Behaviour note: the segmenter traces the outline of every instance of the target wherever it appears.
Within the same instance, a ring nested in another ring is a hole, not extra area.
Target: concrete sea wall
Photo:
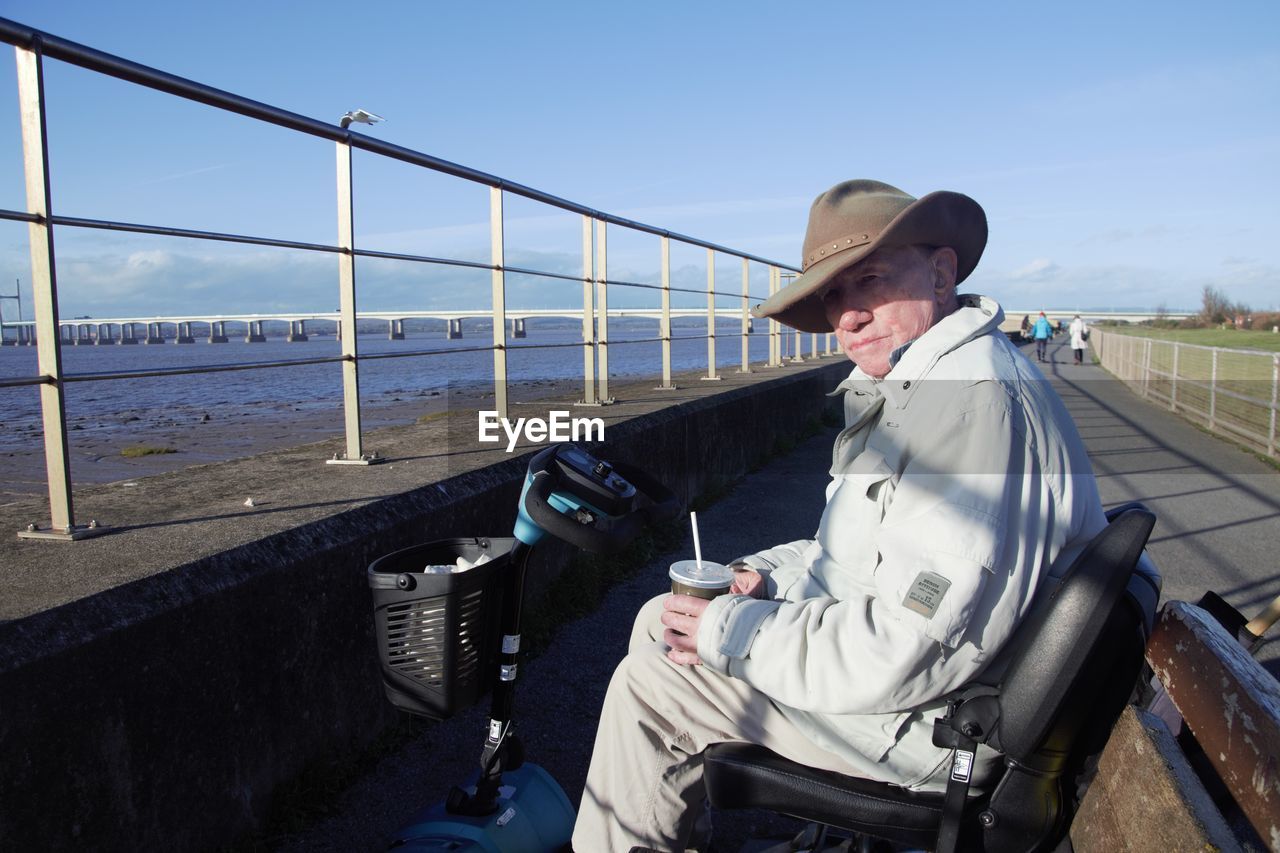
[[[176,552],[169,570],[0,624],[0,849],[207,849],[225,846],[260,828],[275,792],[305,771],[350,759],[364,750],[397,719],[380,689],[365,568],[374,557],[417,542],[458,535],[508,535],[527,455],[401,492],[187,562]],[[847,372],[848,362],[835,361],[652,411],[610,426],[604,456],[644,466],[688,501],[733,481],[775,450],[778,442],[797,438],[834,402],[824,396]],[[558,545],[542,549],[530,583],[544,585],[570,552]],[[49,560],[59,560],[70,544],[48,549]]]

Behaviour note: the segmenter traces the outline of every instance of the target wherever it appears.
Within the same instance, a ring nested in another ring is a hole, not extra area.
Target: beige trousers
[[[641,610],[634,625],[628,654],[615,670],[606,695],[585,788],[572,840],[575,853],[627,853],[633,845],[660,851],[685,851],[704,803],[701,751],[713,743],[743,741],[759,744],[798,763],[865,777],[873,767],[853,768],[807,739],[765,696],[741,681],[698,666],[681,666],[666,659],[660,619],[663,595],[650,600]]]

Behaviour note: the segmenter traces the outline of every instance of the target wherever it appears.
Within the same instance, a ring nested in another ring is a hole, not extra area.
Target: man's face
[[[922,247],[882,247],[844,271],[830,282],[821,294],[825,313],[843,352],[869,376],[882,379],[890,370],[889,356],[898,347],[917,338],[954,308],[955,252],[948,248],[930,249]]]

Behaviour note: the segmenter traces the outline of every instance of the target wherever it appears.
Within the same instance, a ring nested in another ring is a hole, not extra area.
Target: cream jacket
[[[932,722],[947,695],[980,674],[1010,636],[1044,577],[1059,575],[1106,522],[1088,458],[1070,416],[1044,376],[998,331],[1004,313],[992,299],[962,295],[960,307],[917,339],[883,380],[872,380],[856,368],[834,393],[844,393],[846,427],[836,439],[825,508],[814,539],[788,543],[741,559],[765,575],[772,601],[725,595],[710,602],[697,637],[699,657],[712,669],[742,679],[768,696],[813,739],[882,780],[919,788],[939,787],[947,754],[931,745]]]

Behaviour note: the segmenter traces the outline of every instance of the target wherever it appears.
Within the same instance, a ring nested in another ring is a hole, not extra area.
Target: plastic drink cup
[[[671,590],[673,594],[683,594],[709,600],[728,592],[734,577],[733,570],[723,565],[708,561],[680,560],[671,565],[669,573],[672,583]]]

